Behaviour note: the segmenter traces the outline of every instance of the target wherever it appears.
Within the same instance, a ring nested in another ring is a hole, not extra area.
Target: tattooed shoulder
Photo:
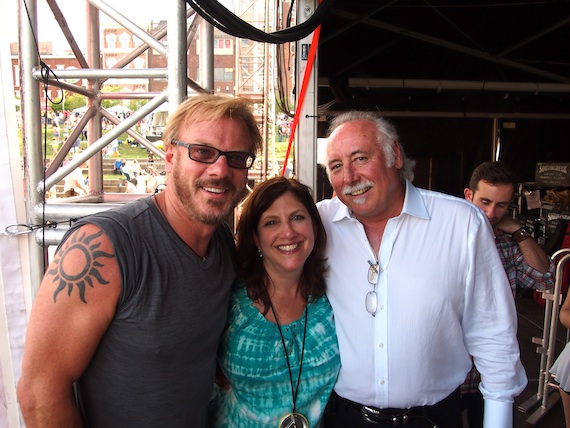
[[[80,228],[76,233],[72,234],[59,250],[56,255],[46,275],[53,275],[53,281],[57,286],[53,296],[55,302],[58,295],[62,290],[67,290],[67,295],[71,296],[74,289],[77,289],[80,298],[82,302],[87,303],[85,297],[86,287],[94,288],[97,284],[104,285],[109,283],[104,277],[102,271],[104,259],[115,258],[114,254],[105,252],[100,250],[101,242],[97,242],[97,238],[103,235],[102,230],[94,233],[85,232]]]

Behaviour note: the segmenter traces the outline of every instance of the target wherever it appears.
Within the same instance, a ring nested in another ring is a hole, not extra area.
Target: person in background
[[[78,138],[77,137],[72,148],[73,153],[79,153],[81,148],[81,140]]]
[[[122,169],[124,164],[124,160],[122,159],[117,159],[114,161],[113,168],[114,174],[118,175],[122,175],[123,174]]]
[[[51,145],[52,151],[52,156],[55,156],[59,150],[59,146],[60,144],[59,140],[55,137],[54,138],[53,136]]]
[[[237,249],[240,277],[243,281],[234,291],[231,300],[227,329],[223,335],[219,355],[219,365],[228,382],[218,389],[218,398],[212,420],[212,427],[268,428],[283,427],[318,427],[339,370],[339,354],[331,307],[325,295],[325,282],[326,260],[324,255],[326,240],[324,229],[309,189],[294,179],[275,177],[255,186],[245,203],[237,229]]]
[[[123,161],[122,174],[124,174],[126,178],[126,180],[130,181],[132,177],[133,178],[134,178],[133,169],[133,162],[134,161],[130,160],[125,161],[127,162]]]
[[[326,427],[366,427],[389,426],[456,428],[461,426],[460,387],[472,365],[471,355],[482,376],[481,388],[485,401],[485,428],[512,428],[512,400],[526,387],[527,379],[521,363],[516,333],[517,320],[515,307],[506,275],[494,245],[492,230],[483,213],[467,201],[448,195],[416,188],[413,184],[413,161],[407,158],[395,128],[390,122],[372,113],[353,111],[338,116],[332,121],[326,149],[326,169],[336,197],[317,203],[328,237],[327,254],[330,266],[327,281],[327,295],[333,308],[341,358],[341,369],[325,414]]]
[[[138,182],[136,178],[132,178],[130,181],[125,179],[123,182],[123,186],[125,187],[125,193],[136,193],[138,192],[137,187]]]
[[[27,331],[21,376],[16,391],[27,428],[102,427],[172,428],[206,427],[207,409],[214,382],[217,346],[225,324],[231,286],[236,278],[234,263],[235,244],[227,221],[246,191],[247,175],[262,141],[250,103],[246,99],[212,95],[199,95],[185,100],[170,117],[165,132],[165,163],[169,182],[164,191],[112,210],[102,212],[82,219],[65,235],[45,275],[34,302]]]
[[[86,181],[83,175],[83,169],[88,167],[86,162],[80,166],[76,168],[69,174],[65,177],[64,182],[64,196],[68,197],[86,195],[90,193],[87,185],[86,187]]]
[[[527,229],[517,220],[508,215],[509,206],[513,198],[517,182],[515,175],[504,163],[487,161],[481,164],[474,170],[469,182],[469,187],[464,189],[464,198],[483,210],[493,228],[495,239],[495,243],[510,284],[514,298],[518,289],[550,290],[554,284],[554,263],[534,239]],[[470,428],[483,427],[483,397],[479,389],[480,375],[474,366],[461,387],[462,405],[467,412],[468,423]]]
[[[60,141],[60,129],[58,124],[56,123],[54,123],[52,128],[53,138],[55,138],[59,144]]]
[[[137,178],[138,176],[141,172],[141,167],[137,159],[134,159],[132,162],[132,168],[133,178]]]

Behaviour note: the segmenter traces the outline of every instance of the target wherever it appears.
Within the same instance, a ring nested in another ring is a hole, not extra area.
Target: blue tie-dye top
[[[219,362],[230,383],[229,390],[218,388],[215,407],[211,427],[276,428],[283,415],[292,411],[292,396],[290,378],[282,341],[277,325],[266,320],[248,297],[245,288],[241,287],[234,292],[231,300],[228,327],[222,338]],[[327,402],[339,372],[340,360],[332,310],[327,298],[324,296],[308,305],[308,319],[301,380],[297,400],[297,411],[306,416],[312,428],[318,427]],[[297,320],[281,327],[289,355],[294,386],[297,382],[301,357],[305,314]]]

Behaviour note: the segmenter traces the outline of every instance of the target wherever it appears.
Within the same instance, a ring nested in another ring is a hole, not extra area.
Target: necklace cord
[[[281,338],[282,343],[286,358],[289,374],[290,379],[291,389],[293,404],[293,413],[297,413],[296,405],[301,377],[304,355],[305,344],[307,324],[308,314],[308,306],[305,306],[305,313],[304,330],[303,337],[301,358],[299,372],[296,387],[294,392],[292,372],[289,358],[285,341],[284,336],[275,311],[272,304],[271,299],[269,299],[270,306],[274,316]]]

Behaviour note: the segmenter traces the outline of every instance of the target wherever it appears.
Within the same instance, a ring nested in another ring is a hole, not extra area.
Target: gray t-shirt
[[[216,350],[226,319],[230,289],[236,275],[234,264],[234,242],[227,224],[217,228],[210,245],[208,257],[205,261],[195,255],[176,234],[157,210],[150,197],[118,208],[88,217],[77,224],[94,223],[111,238],[122,275],[122,289],[115,317],[102,339],[90,364],[78,383],[78,398],[89,427],[150,427],[204,427],[206,423],[206,410],[214,382]]]

